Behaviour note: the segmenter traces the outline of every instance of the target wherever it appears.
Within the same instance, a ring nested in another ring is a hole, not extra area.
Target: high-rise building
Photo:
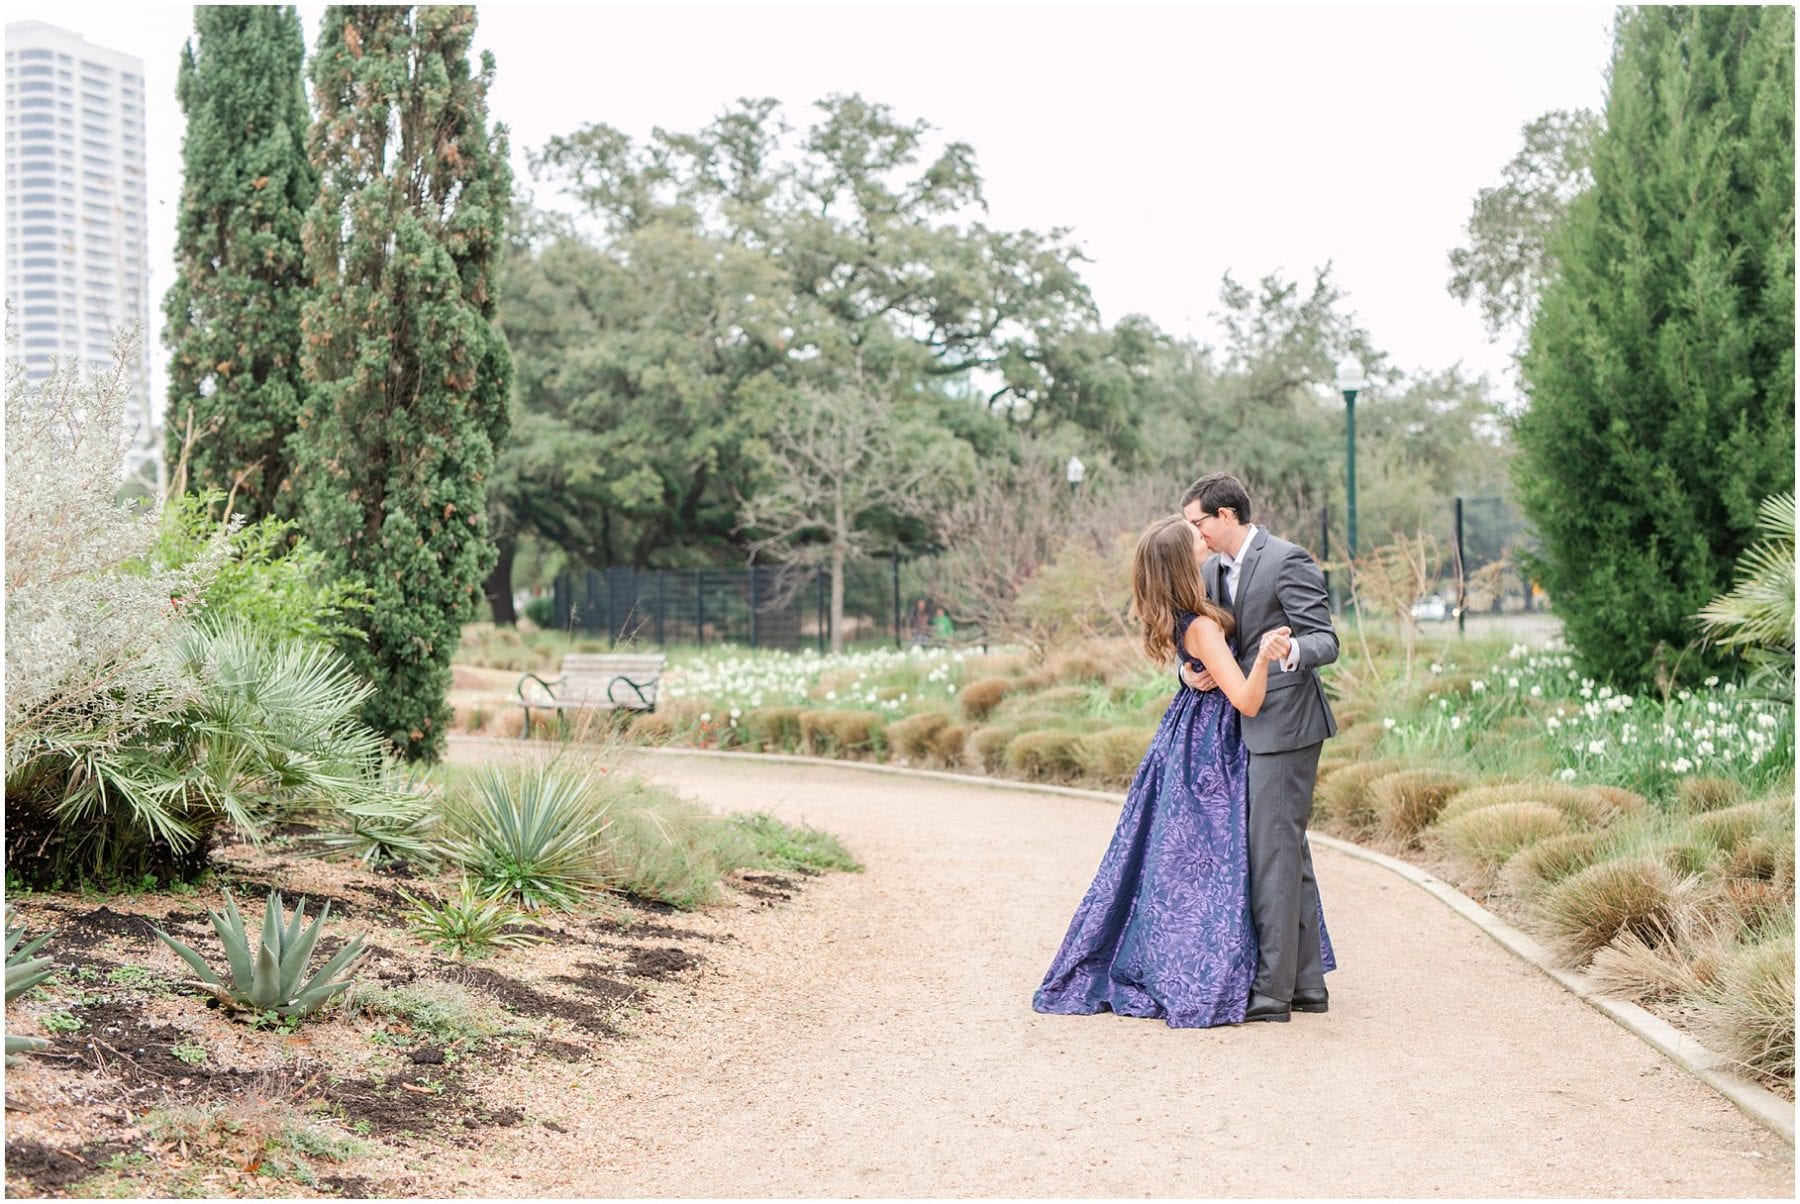
[[[82,36],[41,22],[8,23],[5,35],[5,281],[24,365],[34,379],[46,375],[53,360],[109,366],[117,331],[135,325],[144,343],[149,339],[144,67],[142,59],[89,43]],[[142,346],[134,368],[127,410],[135,429],[129,472],[154,485],[161,477],[160,407],[150,402],[148,346]]]

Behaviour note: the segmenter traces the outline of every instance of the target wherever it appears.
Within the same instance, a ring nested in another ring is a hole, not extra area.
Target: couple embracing
[[[1182,681],[1129,788],[1114,836],[1032,1005],[1040,1013],[1089,1014],[1105,1010],[1191,1028],[1289,1019],[1292,1012],[1326,1012],[1325,972],[1335,968],[1305,834],[1322,742],[1337,730],[1316,671],[1339,654],[1322,573],[1306,551],[1253,525],[1250,499],[1241,481],[1214,473],[1194,483],[1182,498],[1181,514],[1156,521],[1141,536],[1133,557],[1134,612],[1142,623],[1144,651],[1158,664],[1177,663]]]

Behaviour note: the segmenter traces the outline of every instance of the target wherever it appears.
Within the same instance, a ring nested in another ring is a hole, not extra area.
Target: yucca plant
[[[45,933],[23,944],[24,930],[23,925],[6,929],[5,935],[6,971],[5,999],[9,1003],[15,998],[45,980],[52,971],[53,958],[33,956],[48,940],[51,934]],[[8,1034],[5,1038],[5,1057],[9,1064],[15,1054],[28,1052],[46,1047],[48,1041],[32,1037],[18,1037]]]
[[[195,951],[156,927],[153,933],[196,970],[201,984],[209,987],[224,1006],[298,1019],[312,1012],[351,985],[349,978],[337,979],[361,954],[363,937],[356,937],[309,979],[306,973],[317,938],[330,912],[328,902],[309,926],[305,924],[304,897],[289,919],[279,891],[268,895],[260,943],[253,951],[242,916],[228,891],[224,911],[207,913],[226,953],[230,979],[220,978]]]
[[[1734,588],[1713,600],[1695,616],[1706,642],[1741,651],[1752,670],[1748,686],[1765,696],[1792,706],[1794,701],[1795,615],[1795,545],[1796,511],[1792,492],[1765,498],[1761,505],[1758,527],[1762,540],[1745,551],[1738,565]]]
[[[604,887],[602,835],[608,825],[608,804],[596,798],[585,775],[547,767],[506,772],[485,766],[471,776],[471,792],[454,799],[446,815],[445,853],[472,876],[480,892],[509,894],[529,911],[544,907],[571,911],[586,894]]]
[[[534,933],[511,929],[507,927],[527,917],[514,905],[506,890],[482,894],[466,876],[461,881],[457,895],[439,903],[401,890],[400,895],[412,906],[406,920],[407,930],[416,937],[459,958],[480,954],[493,947],[521,947],[541,941],[542,937]]]

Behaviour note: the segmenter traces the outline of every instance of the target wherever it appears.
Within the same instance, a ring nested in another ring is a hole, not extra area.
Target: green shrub
[[[1005,746],[1004,765],[1011,775],[1034,781],[1071,782],[1079,779],[1082,768],[1082,738],[1076,733],[1053,731],[1022,732]]]
[[[1323,823],[1348,833],[1365,834],[1373,830],[1379,821],[1372,789],[1376,781],[1404,768],[1400,763],[1388,760],[1356,762],[1336,770],[1315,787],[1315,813]]]
[[[757,867],[781,871],[803,870],[861,872],[862,868],[835,835],[807,826],[793,826],[760,813],[734,815],[732,820],[749,839],[755,850]]]
[[[453,793],[445,814],[445,853],[472,876],[481,894],[509,893],[528,911],[544,907],[571,911],[589,893],[605,886],[599,860],[601,841],[609,822],[606,804],[598,799],[586,776],[545,766],[498,768],[484,765],[470,774],[467,790]]]
[[[756,859],[748,838],[729,820],[675,795],[627,779],[607,786],[613,795],[606,800],[608,823],[603,843],[604,878],[614,888],[630,895],[687,910],[721,901],[723,877]]]
[[[1109,729],[1079,737],[1076,752],[1082,770],[1108,787],[1122,788],[1128,785],[1142,761],[1155,731],[1122,727]]]
[[[798,753],[803,745],[801,722],[802,707],[765,707],[749,710],[742,719],[747,745],[760,751],[787,753]]]
[[[961,688],[957,696],[965,716],[972,721],[982,721],[995,709],[1011,690],[1013,682],[1002,678],[987,678],[971,682]]]
[[[540,936],[510,927],[525,918],[506,893],[482,894],[466,877],[461,880],[457,894],[446,900],[426,899],[402,890],[398,893],[411,907],[405,921],[408,932],[422,941],[460,958],[482,954],[496,947],[521,947],[542,940]]]
[[[1438,826],[1436,830],[1448,848],[1481,869],[1489,871],[1496,869],[1517,852],[1537,842],[1569,831],[1569,822],[1565,813],[1553,807],[1537,802],[1502,802],[1462,813]]]
[[[915,763],[925,761],[932,753],[932,740],[950,723],[950,715],[939,711],[925,711],[896,720],[887,725],[887,741],[894,755]]]
[[[524,608],[524,616],[541,629],[551,629],[554,625],[554,598],[547,594],[529,598]]]
[[[1563,956],[1573,965],[1584,965],[1594,953],[1627,931],[1649,946],[1668,939],[1679,923],[1676,912],[1681,903],[1679,881],[1665,864],[1652,857],[1634,856],[1598,862],[1567,877],[1543,895],[1536,910]]]
[[[1018,734],[1016,730],[1009,727],[990,727],[976,730],[968,741],[983,769],[990,773],[1001,774],[1006,768],[1005,751],[1007,746]]]
[[[801,735],[805,746],[812,755],[852,759],[878,758],[885,749],[885,721],[882,715],[872,711],[825,710],[821,711],[803,711],[800,716]]]
[[[1742,802],[1748,796],[1745,788],[1738,783],[1720,777],[1687,777],[1676,782],[1676,797],[1679,808],[1685,812],[1695,813],[1724,809]]]
[[[354,963],[362,951],[363,937],[355,937],[311,977],[306,974],[318,936],[330,913],[327,902],[310,925],[305,925],[304,898],[288,919],[279,891],[268,895],[260,941],[253,950],[243,919],[228,891],[224,911],[207,913],[225,950],[229,978],[217,975],[195,951],[154,926],[153,933],[186,962],[225,1007],[296,1019],[306,1016],[352,985],[348,979],[335,978]]]
[[[1467,787],[1467,780],[1462,774],[1441,770],[1425,768],[1400,771],[1375,779],[1369,787],[1370,802],[1384,832],[1403,841],[1413,841],[1434,821],[1447,800],[1454,794]]]

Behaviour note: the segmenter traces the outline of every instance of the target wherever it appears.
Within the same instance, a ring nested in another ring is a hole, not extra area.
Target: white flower
[[[1451,716],[1450,727],[1452,731],[1459,730],[1462,725],[1462,719],[1460,715]]]
[[[828,690],[825,696],[825,701],[835,701],[838,696],[835,690]]]
[[[1546,719],[1547,730],[1553,733],[1559,730],[1562,725],[1557,716],[1551,716]]]
[[[1534,684],[1530,689],[1529,693],[1531,697],[1537,698],[1542,697],[1542,686]]]
[[[1716,687],[1719,683],[1720,679],[1715,675],[1709,675],[1703,681],[1703,685],[1708,688]]]
[[[1676,774],[1686,774],[1695,766],[1685,757],[1679,757],[1670,767]]]
[[[1392,730],[1396,725],[1396,720],[1390,717],[1385,717],[1383,721],[1384,730]]]
[[[1561,781],[1568,782],[1573,781],[1576,776],[1576,771],[1572,768],[1565,768],[1559,772],[1558,776]]]
[[[1479,679],[1475,679],[1471,684],[1471,693],[1478,694],[1485,692],[1486,688],[1486,681]]]
[[[1589,742],[1587,746],[1587,752],[1591,755],[1598,756],[1602,755],[1606,752],[1607,746],[1605,740],[1597,739]]]
[[[1429,671],[1433,674],[1441,674],[1443,671],[1443,664],[1436,662],[1432,662],[1429,667]]]
[[[1517,689],[1520,685],[1520,679],[1516,677],[1508,677],[1508,689]],[[1534,693],[1536,689],[1534,686]]]
[[[710,723],[712,719],[712,715],[710,711],[706,712],[703,712],[700,717],[700,722],[704,724]]]
[[[730,709],[729,716],[734,721],[741,717],[742,713],[741,709],[735,706]]]

